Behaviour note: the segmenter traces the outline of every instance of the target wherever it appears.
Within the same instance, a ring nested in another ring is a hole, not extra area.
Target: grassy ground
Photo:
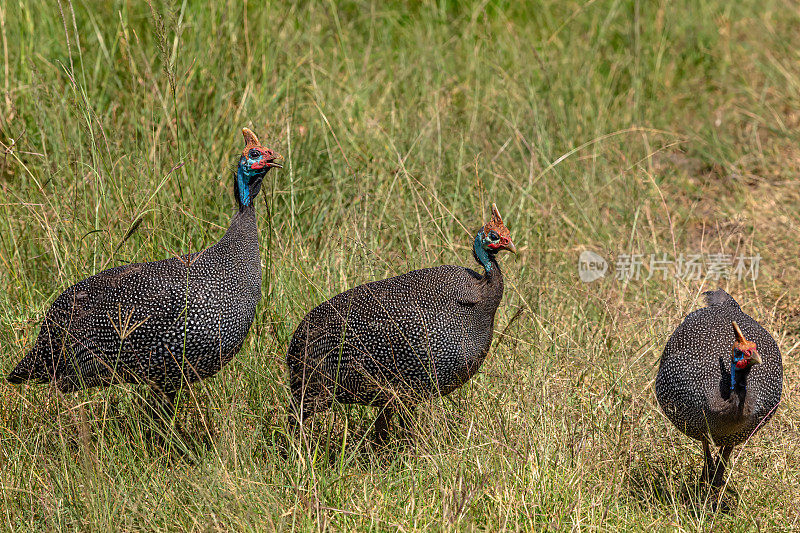
[[[241,147],[240,127],[247,125],[288,159],[285,170],[271,173],[258,203],[264,270],[264,298],[243,351],[216,377],[191,388],[180,401],[180,420],[188,437],[174,450],[151,446],[140,431],[141,390],[127,386],[63,396],[44,386],[0,387],[0,524],[7,530],[250,530],[277,529],[450,530],[800,530],[798,363],[800,274],[796,257],[800,164],[800,38],[798,5],[787,0],[666,2],[660,1],[433,2],[387,3],[196,2],[162,3],[9,0],[0,4],[3,67],[0,93],[0,369],[6,374],[32,344],[42,315],[58,293],[77,280],[123,262],[153,260],[206,247],[221,236],[233,210],[231,164]],[[314,421],[314,439],[280,446],[286,412],[284,353],[294,326],[311,307],[350,286],[420,267],[448,263],[470,265],[470,237],[486,218],[489,203],[496,201],[522,253],[501,258],[507,281],[493,348],[480,374],[459,391],[420,410],[415,445],[394,455],[368,446],[373,412],[339,407]],[[723,285],[777,338],[785,359],[784,399],[774,419],[736,454],[731,483],[740,496],[735,512],[717,514],[695,491],[701,448],[669,426],[656,404],[652,385],[662,345],[683,316],[700,305],[700,291]],[[614,280],[614,260],[627,253],[762,255],[758,280]],[[607,278],[587,285],[577,279],[578,255],[588,248],[612,262]]]

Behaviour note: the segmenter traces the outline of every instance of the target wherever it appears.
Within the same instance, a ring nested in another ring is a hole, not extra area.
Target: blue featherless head
[[[235,194],[241,206],[249,206],[260,190],[262,181],[268,170],[273,167],[282,168],[282,166],[275,161],[284,158],[275,152],[261,145],[253,132],[246,127],[242,131],[246,145],[240,157],[236,173],[235,186]]]

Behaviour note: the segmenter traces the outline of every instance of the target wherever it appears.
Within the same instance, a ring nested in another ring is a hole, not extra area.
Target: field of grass
[[[0,386],[0,524],[3,530],[479,530],[784,531],[800,529],[800,365],[800,273],[796,246],[800,216],[800,10],[791,0],[729,1],[551,0],[540,2],[191,2],[165,3],[7,0],[0,3],[0,369],[5,376],[31,345],[48,304],[68,285],[113,265],[158,259],[207,247],[221,237],[234,209],[231,168],[242,146],[241,128],[246,125],[286,158],[285,169],[270,172],[257,203],[264,270],[263,299],[243,351],[218,375],[182,392],[178,417],[185,436],[164,448],[142,437],[141,388],[125,386],[65,395],[45,386]],[[356,284],[442,263],[472,266],[471,238],[488,216],[490,202],[497,203],[521,253],[501,256],[507,288],[496,318],[495,344],[479,374],[459,391],[418,410],[415,444],[387,451],[371,447],[372,409],[338,407],[314,421],[311,440],[286,439],[285,351],[294,327],[311,307]],[[776,337],[784,356],[784,397],[774,418],[736,454],[727,497],[738,502],[732,512],[717,512],[696,490],[702,455],[700,446],[674,430],[656,406],[653,382],[662,346],[685,314],[702,305],[700,292],[722,285]],[[761,255],[758,279],[648,279],[616,280],[613,261],[634,253]],[[589,284],[578,280],[578,256],[588,248],[611,262],[607,277]]]

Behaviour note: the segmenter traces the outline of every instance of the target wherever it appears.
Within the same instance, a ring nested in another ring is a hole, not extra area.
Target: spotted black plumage
[[[682,433],[703,443],[706,461],[702,479],[712,481],[712,485],[719,486],[724,482],[724,469],[733,448],[746,440],[771,417],[781,398],[782,382],[782,365],[780,351],[773,337],[756,321],[741,310],[737,302],[723,290],[705,293],[708,306],[689,314],[671,336],[664,349],[655,384],[657,398],[665,414]],[[712,445],[721,446],[721,461],[715,462],[709,450]]]
[[[295,331],[287,354],[293,409],[300,421],[329,406],[333,402],[379,406],[382,410],[376,426],[378,441],[385,439],[393,411],[401,407],[401,423],[406,424],[408,411],[415,403],[451,392],[466,382],[480,367],[490,347],[494,317],[503,294],[503,276],[494,256],[502,249],[516,251],[497,209],[493,204],[493,218],[476,236],[474,248],[475,257],[485,270],[484,275],[459,266],[443,266],[413,271],[396,277],[355,287],[330,299],[309,312]]]
[[[222,239],[207,250],[155,262],[131,264],[109,269],[81,281],[65,290],[53,303],[46,314],[33,348],[7,378],[12,383],[53,381],[63,392],[121,382],[147,382],[171,404],[174,394],[183,382],[191,382],[214,375],[239,351],[251,325],[261,293],[260,259],[255,209],[252,200],[258,193],[265,174],[279,156],[260,145],[251,130],[243,129],[246,145],[236,170],[234,188],[239,207]]]

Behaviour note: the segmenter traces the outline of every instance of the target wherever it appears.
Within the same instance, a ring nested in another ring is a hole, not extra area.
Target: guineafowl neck
[[[476,261],[483,266],[485,273],[482,279],[482,283],[486,286],[486,293],[487,298],[494,301],[494,299],[499,306],[499,302],[502,297],[503,287],[503,277],[502,272],[496,260],[496,254],[488,252],[482,245],[482,233],[479,233],[475,239],[473,249],[473,256]]]
[[[731,367],[732,378],[731,379],[731,389],[734,391],[739,391],[744,392],[747,388],[747,380],[750,373],[751,368],[749,367],[742,369],[736,369],[735,364],[732,364]]]
[[[492,301],[498,305],[502,297],[504,287],[503,280],[503,275],[494,255],[490,255],[490,259],[492,268],[486,270],[483,280],[486,286],[486,291],[487,299]]]
[[[483,230],[475,236],[473,248],[473,257],[478,263],[482,265],[487,275],[491,273],[493,269],[497,268],[497,263],[494,254],[490,254],[483,246]]]
[[[234,192],[240,211],[248,209],[253,209],[254,199],[260,190],[262,181],[266,173],[266,170],[255,170],[249,169],[241,163],[237,168],[234,174]]]
[[[748,393],[747,382],[750,372],[750,367],[743,369],[735,369],[730,382],[730,386],[726,386],[721,391],[721,399],[724,403],[718,405],[718,409],[734,420],[740,419],[744,413],[752,410],[753,406],[753,395]]]
[[[251,205],[249,206],[241,206],[233,216],[227,231],[218,243],[218,247],[226,247],[232,244],[236,243],[236,249],[243,249],[242,244],[249,244],[249,248],[255,247],[256,251],[258,246],[258,234],[255,208]]]

